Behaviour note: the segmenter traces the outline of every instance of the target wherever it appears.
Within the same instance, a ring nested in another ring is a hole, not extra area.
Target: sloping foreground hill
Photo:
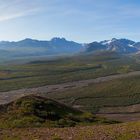
[[[26,127],[43,127],[41,126],[48,127],[57,127],[74,126],[78,124],[89,123],[114,123],[116,122],[105,120],[107,119],[101,118],[97,118],[93,115],[89,113],[85,113],[57,102],[53,100],[38,96],[32,95],[28,96],[26,96],[16,100],[10,103],[3,105],[0,106],[0,128]]]
[[[7,129],[0,130],[0,140],[140,140],[140,122],[132,122],[134,123],[129,123],[110,125],[105,125],[87,126],[82,127],[78,126],[76,127],[58,128],[33,128]]]

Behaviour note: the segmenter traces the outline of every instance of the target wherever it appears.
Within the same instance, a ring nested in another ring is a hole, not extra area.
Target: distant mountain
[[[140,50],[140,42],[136,42],[134,45],[134,47]]]
[[[8,51],[8,53],[12,53],[9,55],[16,56],[29,56],[27,55],[33,56],[50,55],[64,54],[77,53],[83,50],[83,46],[82,44],[71,41],[69,41],[63,38],[54,38],[49,41],[43,41],[35,40],[27,38],[27,39],[22,40],[17,42],[12,42],[4,41],[0,42],[0,54],[2,50],[4,51]]]
[[[134,53],[139,51],[140,49],[140,43],[137,43],[131,40],[125,39],[118,39],[114,38],[110,40],[106,40],[99,42],[95,42],[87,44],[87,49],[85,50],[89,51],[89,50],[93,51],[104,50],[113,51],[119,53]]]
[[[0,61],[6,60],[6,62],[9,58],[9,60],[22,58],[23,59],[28,58],[26,59],[33,57],[31,58],[44,57],[52,57],[62,55],[68,55],[77,54],[81,52],[88,52],[107,51],[111,51],[123,54],[136,53],[140,51],[140,42],[136,42],[131,40],[125,39],[118,39],[114,38],[110,40],[106,40],[99,42],[94,42],[87,44],[81,44],[73,41],[69,41],[64,38],[60,38],[56,37],[48,41],[43,40],[45,41],[36,40],[28,38],[20,41],[14,42],[16,41],[11,42],[7,41],[1,41],[0,44]]]
[[[102,42],[99,42],[102,44],[106,46],[107,46],[107,50],[115,51],[121,53],[131,53],[139,51],[138,50],[138,49],[134,47],[135,42],[127,39],[118,39],[112,38],[114,39],[104,42],[106,41]]]
[[[89,43],[87,46],[86,52],[97,51],[102,50],[106,50],[107,47],[106,46],[101,44],[102,43],[94,42],[93,43]]]

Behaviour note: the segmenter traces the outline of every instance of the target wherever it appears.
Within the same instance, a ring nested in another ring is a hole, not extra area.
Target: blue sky
[[[80,42],[91,42],[96,40],[100,40],[109,39],[114,37],[119,38],[127,38],[135,40],[140,42],[140,0],[0,0],[0,40],[20,40],[26,38],[31,38],[44,40],[48,40],[54,37],[64,37],[68,39],[68,40],[72,40]]]

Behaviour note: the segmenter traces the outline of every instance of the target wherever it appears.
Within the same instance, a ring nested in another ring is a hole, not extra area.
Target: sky
[[[14,41],[21,40],[25,38],[30,38],[42,40],[49,40],[54,37],[63,37],[69,40],[73,40],[82,43],[86,43],[91,42],[96,40],[97,41],[114,38],[126,38],[131,39],[135,41],[140,41],[140,0],[0,0],[0,40],[5,40]]]

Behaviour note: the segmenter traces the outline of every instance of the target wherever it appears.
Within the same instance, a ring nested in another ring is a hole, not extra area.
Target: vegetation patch
[[[0,91],[7,91],[15,89],[34,87],[42,86],[51,84],[55,84],[69,82],[83,80],[89,79],[93,79],[99,77],[111,75],[113,74],[128,73],[128,72],[140,70],[140,68],[139,61],[136,61],[140,58],[135,56],[130,56],[120,55],[114,52],[99,52],[97,53],[83,54],[76,56],[62,58],[51,60],[46,60],[30,62],[25,64],[25,63],[21,65],[16,63],[16,61],[14,65],[13,64],[7,65],[0,65]]]
[[[8,104],[2,105],[1,104],[0,111],[0,128],[12,128],[17,127],[15,128],[26,127],[52,127],[73,127],[77,125],[84,124],[97,123],[95,124],[106,123],[107,120],[109,124],[110,123],[117,123],[104,119],[100,118],[100,119],[95,117],[95,116],[90,113],[86,113],[57,102],[56,101],[39,96],[29,95],[31,96],[26,96],[19,99]]]
[[[108,110],[108,112],[115,112],[115,111],[127,113],[135,112],[139,112],[140,97],[140,76],[135,76],[131,77],[123,78],[104,82],[96,84],[90,84],[86,87],[81,87],[74,89],[69,89],[65,91],[61,92],[56,92],[48,94],[46,96],[53,99],[58,100],[62,102],[66,103],[72,106],[85,111],[89,111],[93,113],[104,112]],[[125,112],[123,111],[125,108]],[[133,106],[136,105],[137,103],[137,106]]]

